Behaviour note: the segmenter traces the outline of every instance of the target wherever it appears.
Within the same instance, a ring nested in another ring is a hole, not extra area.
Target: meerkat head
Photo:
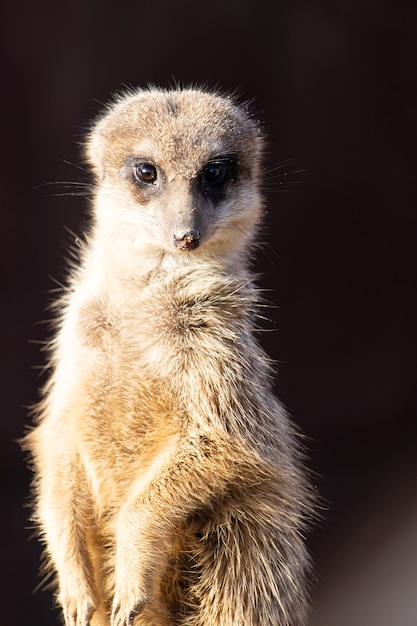
[[[207,254],[218,257],[246,253],[255,237],[261,209],[260,182],[260,167],[262,139],[259,127],[243,107],[235,103],[233,99],[197,89],[170,90],[148,89],[120,96],[93,128],[86,145],[86,155],[96,177],[96,192],[94,216],[97,229],[106,235],[107,242],[113,237],[122,245],[124,254],[137,255],[152,251],[189,259]]]

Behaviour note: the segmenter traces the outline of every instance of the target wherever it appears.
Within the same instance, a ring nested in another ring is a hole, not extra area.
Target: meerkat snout
[[[200,231],[196,230],[190,230],[180,237],[178,237],[174,232],[173,237],[173,241],[176,248],[181,251],[187,250],[193,250],[199,246],[201,237]]]

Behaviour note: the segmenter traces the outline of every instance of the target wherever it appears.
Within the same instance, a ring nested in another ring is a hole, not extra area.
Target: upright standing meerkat
[[[50,567],[57,575],[57,595],[67,626],[299,626],[306,623],[308,559],[303,532],[311,504],[310,490],[305,478],[297,438],[280,402],[273,396],[269,361],[253,335],[259,298],[249,267],[262,211],[261,184],[262,135],[256,121],[233,98],[193,88],[166,90],[152,89],[122,95],[95,124],[87,140],[86,154],[95,176],[92,229],[81,249],[81,261],[62,300],[59,329],[51,348],[52,373],[39,408],[37,424],[24,441],[32,455],[35,474],[36,514]]]

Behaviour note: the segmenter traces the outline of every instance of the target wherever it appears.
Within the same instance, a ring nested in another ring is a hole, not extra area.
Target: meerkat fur
[[[121,94],[92,128],[86,144],[87,159],[95,177],[91,227],[80,252],[80,261],[59,304],[58,328],[50,349],[51,375],[38,408],[35,426],[24,440],[34,465],[35,513],[49,566],[56,576],[56,595],[66,626],[303,626],[307,616],[309,559],[303,534],[312,503],[296,432],[272,390],[272,369],[254,334],[260,298],[249,269],[262,215],[262,135],[259,125],[235,98],[196,88],[148,89]]]

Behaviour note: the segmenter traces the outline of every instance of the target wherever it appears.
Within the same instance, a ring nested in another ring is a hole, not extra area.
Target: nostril
[[[178,238],[174,233],[173,240],[175,247],[179,250],[192,250],[198,247],[200,242],[201,236],[200,232],[195,230],[191,230]]]

